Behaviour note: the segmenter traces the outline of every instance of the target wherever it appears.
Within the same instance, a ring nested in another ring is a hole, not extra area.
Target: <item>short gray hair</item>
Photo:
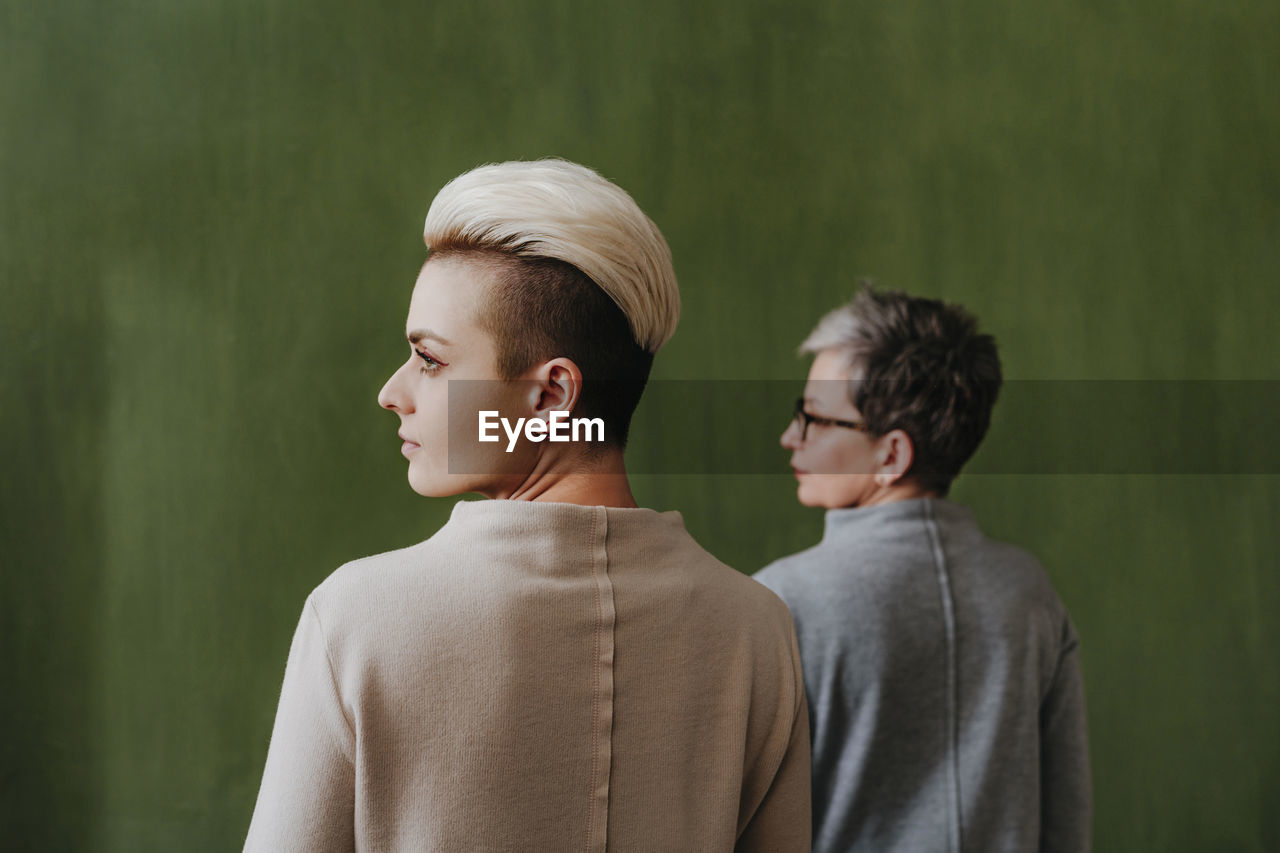
[[[865,281],[852,300],[825,315],[801,345],[801,353],[833,351],[845,357],[851,370],[848,395],[874,436],[900,429],[906,432],[914,443],[915,459],[909,474],[922,486],[943,495],[984,438],[1002,382],[1002,371],[995,339],[978,331],[976,318],[961,306],[891,290],[879,290]]]

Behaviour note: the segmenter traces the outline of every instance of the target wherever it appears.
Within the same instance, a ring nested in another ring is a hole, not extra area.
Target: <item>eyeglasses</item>
[[[815,424],[821,426],[834,426],[866,432],[870,430],[868,426],[864,421],[849,421],[814,415],[804,410],[804,398],[798,398],[796,402],[793,417],[799,429],[802,442],[806,440],[809,427]]]

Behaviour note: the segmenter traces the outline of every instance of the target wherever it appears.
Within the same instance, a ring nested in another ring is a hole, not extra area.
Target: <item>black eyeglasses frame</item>
[[[844,420],[815,415],[808,412],[804,409],[804,397],[796,399],[793,419],[799,428],[801,441],[807,440],[807,433],[811,425],[828,426],[834,426],[864,432],[870,432],[870,428],[865,422]]]

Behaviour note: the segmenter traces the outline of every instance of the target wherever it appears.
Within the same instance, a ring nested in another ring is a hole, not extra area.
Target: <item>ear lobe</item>
[[[889,432],[883,438],[884,455],[881,461],[882,471],[877,476],[877,485],[891,485],[906,475],[911,468],[914,461],[914,447],[909,435],[905,431],[898,429]]]

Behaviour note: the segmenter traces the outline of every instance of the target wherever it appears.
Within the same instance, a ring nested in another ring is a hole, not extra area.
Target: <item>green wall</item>
[[[631,191],[669,237],[683,288],[682,326],[656,366],[665,379],[801,379],[793,348],[819,314],[847,295],[859,276],[966,303],[998,337],[1012,379],[1277,379],[1280,236],[1280,5],[1260,0],[1023,3],[668,2],[427,3],[239,0],[211,3],[0,0],[0,446],[1,648],[7,668],[0,814],[8,850],[236,850],[248,825],[290,637],[306,593],[342,561],[423,539],[446,518],[450,502],[419,499],[406,488],[393,417],[375,407],[375,392],[402,356],[401,330],[429,199],[448,178],[481,162],[556,154],[590,164]],[[956,489],[992,531],[1042,555],[1083,636],[1100,850],[1280,850],[1280,594],[1275,470],[1231,475],[1091,474],[1085,464],[1077,475],[971,474]],[[779,476],[642,476],[635,485],[643,503],[680,510],[708,549],[747,572],[817,539],[821,517],[794,504],[791,478]],[[984,458],[1035,449],[1039,431],[1064,424],[998,423]],[[787,410],[740,415],[780,431]],[[671,436],[697,433],[672,413]]]

